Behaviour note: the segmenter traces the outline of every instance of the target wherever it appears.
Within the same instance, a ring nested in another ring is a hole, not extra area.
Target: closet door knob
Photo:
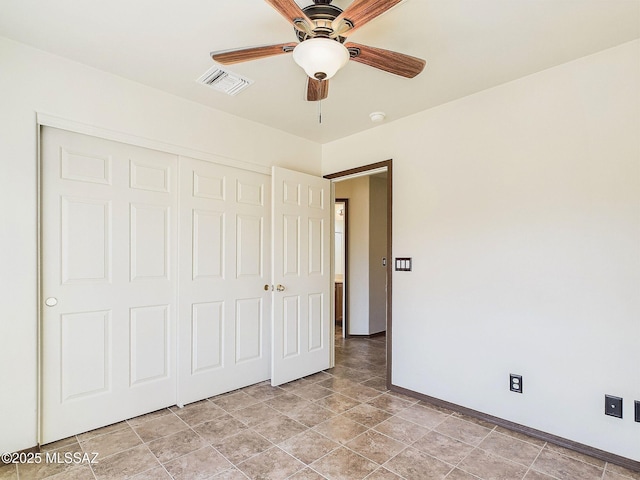
[[[285,289],[284,285],[278,284],[276,288],[277,291],[280,292],[284,291]]]
[[[50,297],[45,300],[45,304],[50,307],[56,306],[58,302],[56,298],[54,297]]]

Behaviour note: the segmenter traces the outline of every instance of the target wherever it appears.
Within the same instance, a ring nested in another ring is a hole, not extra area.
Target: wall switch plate
[[[523,386],[522,375],[510,374],[510,391],[517,393],[523,393]]]
[[[619,418],[623,418],[623,398],[610,395],[605,395],[605,414],[611,416]]]
[[[635,412],[634,418],[635,422],[640,422],[640,401],[637,400],[634,402]]]
[[[395,271],[411,271],[412,269],[412,258],[408,257],[405,257],[401,258],[396,258],[395,261]]]

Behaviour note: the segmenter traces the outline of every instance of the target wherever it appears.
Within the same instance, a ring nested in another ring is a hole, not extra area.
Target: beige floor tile
[[[484,427],[453,416],[450,416],[434,429],[439,432],[467,443],[476,446],[492,431],[489,429]]]
[[[17,471],[17,466],[13,464],[5,464],[0,461],[0,480],[18,480]]]
[[[306,464],[310,464],[325,455],[339,447],[338,443],[312,430],[307,431],[295,436],[280,444],[280,448]]]
[[[406,444],[411,444],[423,437],[429,430],[412,422],[396,417],[392,417],[387,420],[374,427],[375,430],[391,437]]]
[[[448,418],[448,415],[429,408],[427,408],[418,404],[415,404],[397,413],[397,416],[404,419],[420,425],[427,428],[432,429],[434,428]]]
[[[95,480],[95,477],[90,467],[88,466],[76,466],[68,470],[52,477],[48,477],[47,480]]]
[[[532,469],[555,477],[561,480],[573,480],[577,479],[584,480],[595,480],[600,479],[603,475],[603,469],[595,466],[560,454],[545,448],[540,454],[531,467]]]
[[[44,460],[40,463],[21,463],[17,465],[18,478],[22,480],[32,480],[41,479],[68,471],[74,466],[70,464],[51,462],[45,462]]]
[[[274,445],[265,438],[253,430],[245,430],[237,434],[212,444],[220,453],[232,463],[236,465],[272,447]]]
[[[133,427],[140,425],[151,420],[154,420],[169,414],[172,412],[169,409],[166,408],[135,417],[126,421],[128,424]]]
[[[542,448],[515,438],[492,431],[477,447],[492,454],[497,455],[521,464],[528,467],[532,464],[542,449]]]
[[[349,387],[341,388],[340,392],[341,394],[354,399],[360,402],[366,402],[372,399],[381,395],[381,392],[372,388],[359,384],[353,384]]]
[[[474,447],[448,436],[439,433],[435,431],[430,431],[424,436],[412,445],[415,448],[439,459],[449,464],[456,465],[474,449]]]
[[[415,404],[419,403],[419,400],[415,398],[396,391],[390,390],[387,394],[395,398],[397,398],[402,399],[412,404]]]
[[[350,387],[354,383],[350,380],[333,376],[329,378],[319,382],[318,384],[335,392],[340,392],[341,389]]]
[[[431,409],[434,410],[438,411],[447,415],[451,415],[455,412],[445,407],[438,405],[435,404],[425,400],[420,400],[417,404]]]
[[[372,473],[366,477],[366,480],[404,480],[400,476],[388,470],[383,467],[380,467]]]
[[[305,468],[304,464],[276,446],[238,465],[238,469],[240,470],[252,480],[284,479]]]
[[[313,463],[310,467],[331,480],[356,480],[363,479],[378,468],[377,464],[343,447],[330,453]]]
[[[456,468],[456,469],[452,470],[445,478],[445,480],[479,480],[479,477],[476,476]]]
[[[319,405],[332,411],[339,414],[344,412],[360,404],[358,401],[340,394],[338,393],[334,393],[328,396],[316,401],[315,404]]]
[[[548,475],[530,469],[527,473],[524,478],[524,480],[555,480],[555,477],[552,477]]]
[[[175,480],[204,480],[233,467],[226,459],[213,448],[209,446],[178,458],[164,465],[167,470]]]
[[[114,432],[128,427],[129,425],[126,420],[122,422],[120,422],[100,428],[92,430],[88,432],[82,433],[76,436],[78,442],[82,442],[94,437]]]
[[[372,430],[368,430],[350,441],[345,445],[350,449],[363,456],[381,465],[407,447],[406,445],[387,436],[379,433]]]
[[[168,436],[188,428],[188,425],[175,415],[173,413],[152,419],[133,427],[138,436],[146,443],[163,437]]]
[[[181,408],[176,407],[172,408],[173,413],[179,417],[183,421],[190,426],[194,426],[214,419],[223,415],[227,412],[208,400],[204,400],[199,402],[193,403]]]
[[[147,445],[149,449],[162,464],[181,456],[203,448],[206,444],[205,440],[198,435],[191,429],[187,429],[180,432],[149,442]]]
[[[290,393],[286,393],[272,399],[265,401],[266,404],[278,411],[282,413],[287,414],[292,411],[299,408],[303,408],[308,406],[312,403],[296,395]]]
[[[368,404],[361,404],[345,412],[342,416],[370,428],[386,420],[392,416],[390,413],[379,409]]]
[[[239,469],[234,468],[232,469],[226,470],[213,476],[210,480],[247,480],[247,477]]]
[[[157,467],[152,469],[134,476],[131,480],[172,480],[171,476],[169,475],[164,467]]]
[[[585,462],[600,468],[605,468],[606,462],[604,461],[563,447],[549,443],[547,443],[544,448],[551,451],[562,454],[571,458]]]
[[[325,477],[316,472],[309,468],[305,468],[305,469],[298,472],[289,478],[289,480],[321,480],[325,479]]]
[[[547,443],[543,440],[538,439],[522,433],[507,429],[498,425],[494,430],[494,431],[501,434],[516,438],[523,441],[542,447]]]
[[[228,414],[226,414],[216,419],[194,427],[194,430],[209,443],[213,443],[236,434],[248,428],[245,424]]]
[[[142,442],[138,435],[128,426],[126,428],[107,434],[92,438],[81,443],[80,446],[84,452],[99,454],[98,461],[99,461],[110,455],[126,450],[141,444]]]
[[[294,436],[307,430],[308,427],[282,414],[278,413],[273,417],[266,421],[251,428],[259,433],[274,444],[278,444]]]
[[[340,444],[344,444],[367,430],[367,427],[348,419],[343,416],[337,416],[314,427],[313,429],[319,433]]]
[[[157,467],[159,463],[155,457],[149,450],[145,444],[113,455],[104,459],[99,459],[99,463],[92,466],[95,475],[98,480],[120,480],[127,479],[138,474]]]
[[[409,447],[388,461],[384,466],[388,469],[407,479],[417,480],[421,479],[428,480],[438,480],[442,479],[452,470],[451,466],[427,454],[416,449]]]
[[[242,391],[238,391],[232,393],[214,397],[210,399],[213,403],[228,412],[230,412],[244,408],[259,402],[255,398]]]
[[[285,391],[278,387],[274,387],[268,382],[261,382],[261,383],[245,388],[244,391],[245,393],[256,400],[260,401],[264,401],[269,399],[274,398],[285,393]]]
[[[624,476],[621,474],[614,472],[610,472],[610,471],[604,473],[603,480],[628,480],[632,477]]]
[[[317,384],[311,384],[298,389],[295,392],[295,394],[304,398],[311,401],[315,401],[333,394],[333,391],[321,386]]]
[[[362,383],[362,385],[375,389],[381,392],[387,392],[387,382],[385,377],[377,376],[373,378]]]
[[[640,471],[633,471],[628,469],[608,462],[605,469],[607,473],[616,473],[630,478],[634,480],[640,480]]]
[[[527,471],[527,467],[489,453],[479,449],[477,449],[472,452],[459,463],[457,467],[462,470],[475,475],[486,480],[517,480],[522,479]]]
[[[311,376],[303,377],[307,380],[313,383],[317,383],[321,381],[328,379],[326,378],[331,378],[331,375],[323,371],[315,374],[309,375]]]
[[[392,414],[396,414],[401,411],[411,406],[412,403],[394,396],[390,393],[385,393],[370,400],[365,402],[375,407],[386,411]]]
[[[261,402],[249,406],[242,409],[233,411],[231,415],[248,426],[254,426],[264,422],[272,418],[277,417],[281,413]]]
[[[286,414],[291,418],[308,427],[313,427],[330,419],[336,416],[336,413],[324,408],[321,406],[314,403],[309,403],[309,404],[297,407]]]
[[[45,452],[55,450],[60,448],[69,446],[74,445],[79,443],[76,436],[73,436],[54,442],[44,445],[42,445],[40,451]]]

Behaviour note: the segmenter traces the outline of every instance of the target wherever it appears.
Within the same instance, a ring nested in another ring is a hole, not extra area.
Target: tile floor
[[[172,407],[83,434],[43,447],[47,452],[99,452],[98,464],[74,466],[54,463],[0,466],[0,479],[100,480],[133,478],[137,480],[274,479],[310,480],[317,479],[417,480],[422,479],[471,480],[534,480],[557,479],[580,480],[640,480],[640,474],[450,411],[412,398],[387,391],[385,387],[385,337],[345,340],[336,336],[336,368],[275,388],[266,382],[188,405],[183,409]]]

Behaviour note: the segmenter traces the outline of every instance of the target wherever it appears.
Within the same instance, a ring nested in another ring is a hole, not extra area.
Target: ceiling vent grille
[[[254,81],[224,69],[217,66],[211,68],[195,81],[197,82],[229,95],[234,96],[251,85]]]

